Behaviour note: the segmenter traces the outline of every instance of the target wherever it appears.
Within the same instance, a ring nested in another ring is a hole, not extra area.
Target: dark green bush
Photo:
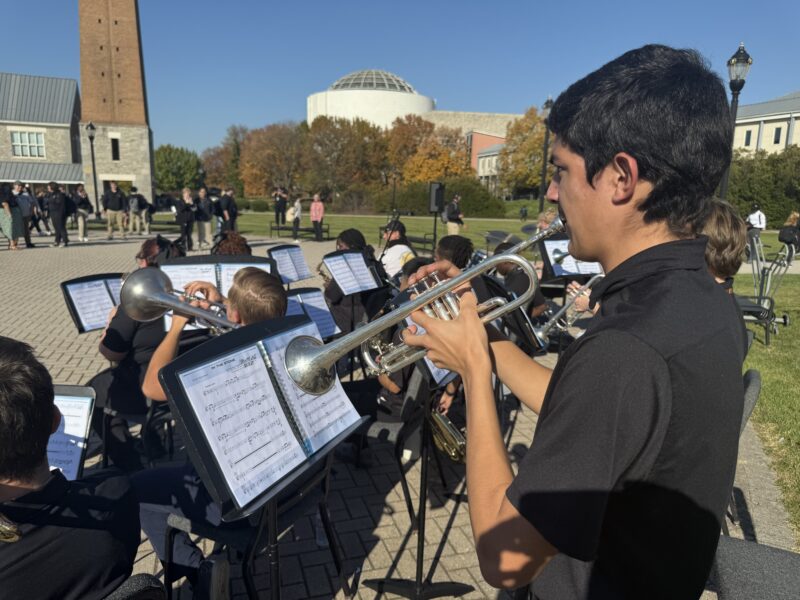
[[[261,199],[250,199],[249,202],[249,209],[254,212],[267,212],[269,209],[269,204],[267,200]]]

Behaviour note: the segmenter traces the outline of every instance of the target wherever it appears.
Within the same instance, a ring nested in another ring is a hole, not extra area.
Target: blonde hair
[[[287,308],[287,297],[281,281],[276,277],[256,267],[245,267],[236,272],[233,280],[233,284],[228,293],[228,299],[232,308],[238,312],[242,323],[250,324],[265,320],[277,318],[284,316]]]
[[[792,211],[784,224],[784,226],[796,227],[800,218],[800,212],[796,211]]]
[[[735,276],[741,266],[743,253],[746,245],[747,227],[744,221],[730,204],[714,197],[710,202],[710,211],[700,233],[708,237],[705,253],[706,262],[711,273],[715,276],[722,279]]]

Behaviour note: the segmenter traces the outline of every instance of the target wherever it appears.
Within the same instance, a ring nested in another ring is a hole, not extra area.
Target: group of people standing
[[[237,231],[236,221],[238,216],[238,208],[232,188],[226,189],[218,199],[210,196],[206,188],[202,186],[194,197],[190,188],[186,187],[182,189],[182,198],[175,202],[172,208],[176,221],[180,228],[180,238],[179,242],[185,249],[190,251],[194,249],[193,234],[195,223],[197,223],[197,235],[198,249],[211,248],[215,230],[222,232]]]
[[[285,187],[275,187],[272,196],[274,202],[275,224],[279,226],[285,226],[288,220],[292,225],[292,237],[295,242],[299,242],[299,232],[302,215],[302,200],[298,195],[293,204],[289,207],[289,194]],[[324,203],[320,193],[315,193],[309,211],[316,242],[323,240],[323,230],[322,226],[325,213]]]

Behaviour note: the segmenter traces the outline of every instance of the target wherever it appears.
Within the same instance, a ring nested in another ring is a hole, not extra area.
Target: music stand
[[[80,334],[103,329],[106,324],[109,311],[119,304],[119,293],[122,283],[122,273],[102,273],[77,278],[61,282],[60,286],[71,318]],[[87,303],[94,303],[94,306],[88,306]]]
[[[186,443],[187,453],[213,500],[220,504],[223,521],[233,521],[258,513],[258,528],[253,546],[258,548],[266,530],[270,577],[271,599],[280,599],[280,575],[277,530],[278,496],[289,489],[326,459],[330,452],[366,422],[367,418],[357,418],[321,447],[308,454],[310,445],[305,447],[305,459],[262,489],[248,489],[249,500],[231,487],[230,474],[226,474],[222,462],[234,460],[218,456],[207,434],[184,385],[182,377],[199,367],[203,368],[217,361],[243,349],[251,350],[256,345],[263,351],[262,341],[280,334],[284,334],[311,322],[306,316],[291,316],[279,319],[252,324],[211,340],[179,357],[160,371],[159,379],[171,404],[173,415]],[[272,385],[283,404],[287,401],[274,369],[283,367],[270,364],[265,350],[262,355],[269,377],[268,384]],[[249,420],[271,418],[263,411]],[[210,405],[206,404],[203,410],[208,411]],[[249,468],[253,471],[258,465]]]
[[[328,339],[342,332],[335,322],[331,313],[327,306],[323,293],[319,288],[307,287],[296,288],[287,293],[287,297],[290,299],[294,297],[302,307],[304,311],[317,326],[323,339]]]
[[[293,244],[281,244],[273,247],[267,250],[267,256],[276,262],[277,266],[277,271],[280,275],[282,282],[289,288],[291,284],[302,280],[311,278],[312,275],[306,262],[300,246]]]

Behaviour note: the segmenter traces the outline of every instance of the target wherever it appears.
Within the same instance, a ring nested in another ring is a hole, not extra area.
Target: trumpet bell
[[[168,276],[159,269],[152,267],[147,267],[130,273],[123,283],[120,293],[120,302],[128,316],[137,321],[146,322],[155,320],[163,316],[170,308],[154,303],[151,299],[165,293],[172,293],[172,284]]]

